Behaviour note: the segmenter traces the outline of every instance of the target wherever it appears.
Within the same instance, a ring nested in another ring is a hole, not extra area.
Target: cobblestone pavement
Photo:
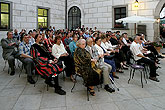
[[[162,68],[157,71],[159,75],[160,82],[158,83],[152,81],[147,78],[148,83],[146,84],[144,81],[144,88],[141,87],[140,78],[140,73],[136,71],[134,79],[130,81],[130,84],[127,83],[129,76],[129,70],[127,70],[122,74],[116,73],[120,78],[119,80],[115,80],[121,91],[117,91],[114,93],[109,93],[105,91],[105,90],[101,88],[99,93],[96,88],[96,96],[90,96],[90,101],[87,101],[86,92],[86,88],[82,84],[81,78],[78,79],[76,86],[72,94],[70,90],[73,84],[67,77],[65,81],[63,81],[61,73],[60,78],[60,83],[63,88],[67,92],[66,96],[60,96],[54,93],[54,89],[50,87],[47,92],[43,79],[39,78],[39,81],[37,82],[35,87],[27,82],[26,78],[26,74],[24,74],[24,70],[19,78],[20,69],[17,66],[16,75],[12,76],[7,74],[8,64],[4,71],[3,70],[4,64],[4,60],[0,57],[1,60],[0,63],[0,110],[165,110],[165,65],[165,59],[162,59],[160,65]],[[0,49],[0,53],[2,53],[2,49]]]

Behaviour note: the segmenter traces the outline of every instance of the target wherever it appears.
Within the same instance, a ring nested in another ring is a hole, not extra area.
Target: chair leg
[[[37,75],[37,78],[35,82],[34,87],[35,87],[37,82],[39,78],[39,75]]]
[[[135,69],[133,69],[132,80],[134,77]]]
[[[130,73],[130,77],[128,81],[128,85],[129,84],[131,77],[132,73],[132,69],[131,67]]]
[[[63,81],[65,81],[65,77],[64,70],[63,71]]]
[[[47,86],[47,92],[49,88],[49,87],[48,83]]]
[[[142,71],[140,71],[141,73],[141,81],[142,87],[143,89],[143,85],[142,76],[143,76],[142,73],[143,75]]]
[[[100,91],[100,90],[98,86],[96,86],[98,90],[99,93]]]
[[[5,66],[4,64],[3,72],[5,70],[7,61],[5,61]]]
[[[76,82],[77,75],[76,73],[75,77],[75,81],[73,86],[71,90],[71,92],[72,92],[75,86],[77,81]]]
[[[87,86],[87,101],[89,101],[89,97],[88,88]]]
[[[147,85],[146,75],[144,74],[146,74],[144,70],[143,69],[144,78]]]

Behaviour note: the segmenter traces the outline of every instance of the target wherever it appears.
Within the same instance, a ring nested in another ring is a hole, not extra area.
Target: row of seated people
[[[55,92],[62,95],[67,93],[59,87],[58,79],[58,75],[62,70],[63,65],[61,64],[63,60],[66,67],[65,71],[67,76],[74,82],[73,74],[75,74],[75,70],[83,76],[84,81],[88,86],[90,93],[94,96],[95,94],[93,89],[94,85],[98,84],[98,80],[96,80],[97,76],[98,76],[97,71],[95,71],[91,65],[91,62],[103,71],[103,81],[105,90],[110,92],[114,92],[114,90],[108,86],[110,82],[109,75],[111,72],[114,78],[120,78],[115,75],[116,71],[121,72],[121,68],[127,69],[128,64],[130,63],[128,55],[129,50],[130,52],[129,45],[125,44],[123,39],[125,35],[121,36],[118,40],[113,32],[112,35],[106,34],[102,34],[99,36],[95,36],[98,34],[94,34],[92,38],[89,37],[85,39],[81,38],[76,34],[73,35],[72,40],[70,39],[71,35],[70,33],[67,34],[65,39],[63,41],[63,37],[60,32],[55,38],[51,37],[52,32],[49,36],[52,40],[52,46],[49,46],[50,43],[46,41],[50,38],[45,38],[44,33],[40,34],[36,34],[35,32],[31,32],[34,34],[31,39],[28,34],[24,34],[22,37],[22,42],[20,43],[13,38],[13,32],[7,32],[7,38],[1,40],[3,51],[3,58],[8,61],[11,72],[10,74],[13,75],[15,74],[15,58],[19,59],[24,65],[27,73],[27,80],[32,84],[36,83],[32,78],[32,74],[34,73],[34,69],[45,79],[45,83],[52,87],[55,87]],[[32,45],[32,40],[30,39],[36,40]],[[112,45],[118,45],[113,47]],[[154,77],[149,79],[155,79]],[[54,84],[51,82],[54,81]],[[88,83],[91,82],[91,84]],[[87,47],[86,45],[87,42]]]

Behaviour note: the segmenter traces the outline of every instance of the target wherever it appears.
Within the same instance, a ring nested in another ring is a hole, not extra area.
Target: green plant
[[[162,47],[162,44],[158,42],[153,42],[152,45],[156,47]]]

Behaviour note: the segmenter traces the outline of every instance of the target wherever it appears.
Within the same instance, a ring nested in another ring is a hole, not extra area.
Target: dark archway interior
[[[75,29],[79,27],[81,27],[81,10],[76,6],[74,6],[70,8],[68,14],[68,27],[70,30]]]

